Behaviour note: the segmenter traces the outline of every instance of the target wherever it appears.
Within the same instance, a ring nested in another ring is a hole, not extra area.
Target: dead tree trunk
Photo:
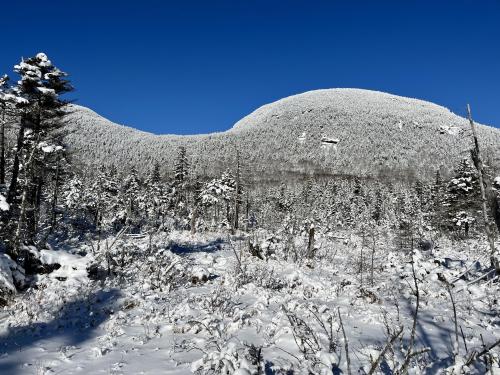
[[[16,193],[18,183],[18,179],[20,166],[20,158],[22,151],[24,143],[25,123],[24,115],[21,119],[21,123],[17,139],[16,151],[14,156],[14,160],[12,168],[11,182],[9,188],[7,195],[7,201],[9,204],[13,203]]]
[[[372,228],[372,243],[371,262],[371,285],[373,288],[374,284],[374,260],[376,248],[376,237],[375,230],[376,229]]]
[[[55,173],[54,186],[52,201],[51,208],[51,223],[50,234],[54,231],[56,224],[57,212],[56,214],[57,208],[57,204],[59,192],[60,176],[60,161],[58,157],[57,162],[57,164]]]
[[[235,188],[234,203],[234,211],[233,232],[234,232],[238,229],[239,215],[239,204],[240,182],[240,160],[239,151],[237,151],[236,164]]]
[[[191,234],[194,235],[196,232],[196,223],[198,216],[198,207],[199,206],[195,205],[192,213],[190,225],[191,228],[190,229]]]
[[[250,210],[249,195],[248,190],[247,188],[246,195],[245,213],[246,217],[245,226],[245,231],[248,232],[249,228],[249,221],[250,217],[249,214]]]
[[[471,126],[474,145],[474,149],[471,150],[472,159],[475,166],[478,171],[480,188],[481,193],[482,211],[485,228],[485,232],[487,237],[490,249],[490,259],[491,265],[500,276],[500,261],[496,254],[494,237],[490,221],[488,217],[488,207],[486,194],[484,165],[483,163],[476,131],[476,127],[471,114],[470,105],[467,105],[468,118]]]
[[[5,183],[5,135],[6,113],[6,107],[4,103],[2,106],[2,116],[0,132],[0,185],[4,185]]]
[[[26,233],[26,219],[29,202],[28,194],[32,183],[32,176],[33,160],[37,149],[33,146],[28,156],[24,160],[23,166],[24,170],[24,178],[20,210],[14,241],[13,255],[15,260],[19,256],[22,246],[27,238],[33,238],[34,234],[30,232]],[[35,146],[40,139],[36,139]]]
[[[307,252],[307,258],[312,259],[314,256],[314,244],[315,228],[314,224],[311,224],[309,231],[308,245]]]

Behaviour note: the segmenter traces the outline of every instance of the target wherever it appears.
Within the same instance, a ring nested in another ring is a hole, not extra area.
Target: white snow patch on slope
[[[0,211],[8,211],[9,209],[9,204],[7,202],[5,197],[1,194],[0,195]]]
[[[60,264],[60,268],[48,274],[47,277],[51,279],[57,279],[58,281],[62,281],[70,285],[75,285],[75,286],[87,283],[89,281],[86,268],[89,261],[89,257],[84,257],[66,252],[61,250],[58,251],[45,249],[40,251],[40,259],[43,264]]]

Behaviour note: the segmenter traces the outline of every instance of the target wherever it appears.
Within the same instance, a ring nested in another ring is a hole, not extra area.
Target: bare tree
[[[482,211],[485,227],[485,231],[488,241],[490,249],[490,257],[491,265],[496,271],[499,276],[500,274],[500,260],[496,257],[495,244],[492,227],[488,215],[488,206],[486,194],[485,175],[484,167],[479,145],[475,124],[472,118],[470,106],[468,103],[467,108],[468,118],[472,130],[472,134],[474,143],[474,147],[471,151],[471,156],[475,166],[478,171],[481,195]]]
[[[313,222],[310,226],[308,234],[308,242],[307,253],[306,257],[310,259],[312,259],[314,255],[314,247],[315,227]]]
[[[5,183],[5,136],[6,114],[6,106],[5,102],[2,102],[1,105],[2,117],[0,121],[0,185],[4,185]]]
[[[236,164],[235,183],[234,206],[234,217],[233,224],[232,228],[234,233],[238,228],[239,218],[240,193],[241,185],[240,187],[241,183],[240,157],[239,151],[237,149],[236,160]]]
[[[414,284],[414,289],[413,291],[416,298],[415,310],[413,316],[412,330],[411,331],[410,338],[403,363],[399,369],[394,373],[406,375],[408,372],[408,368],[410,364],[411,359],[424,353],[430,350],[429,348],[425,348],[417,351],[414,351],[419,310],[420,306],[420,291],[415,269],[415,262],[413,256],[413,249],[412,247],[411,256],[412,276]]]

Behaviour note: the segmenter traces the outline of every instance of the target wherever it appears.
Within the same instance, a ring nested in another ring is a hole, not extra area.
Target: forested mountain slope
[[[239,121],[227,132],[193,136],[155,135],[112,123],[87,108],[73,105],[67,118],[70,130],[67,139],[70,148],[91,166],[115,164],[119,168],[127,168],[135,165],[140,169],[158,160],[165,172],[171,169],[178,146],[185,146],[195,173],[208,174],[219,171],[230,165],[239,149],[247,169],[261,178],[265,176],[277,178],[282,174],[295,173],[307,173],[350,174],[368,176],[409,176],[430,177],[441,165],[445,171],[453,168],[461,158],[468,157],[471,146],[470,132],[467,120],[454,114],[445,108],[428,102],[372,91],[357,89],[329,89],[312,91],[289,97],[261,107]],[[485,155],[497,165],[500,158],[500,129],[479,125],[479,135]]]

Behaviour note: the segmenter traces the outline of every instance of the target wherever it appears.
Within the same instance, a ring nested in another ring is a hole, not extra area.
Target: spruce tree
[[[175,161],[174,168],[174,180],[172,186],[172,207],[178,207],[181,203],[185,205],[187,202],[187,187],[189,172],[189,164],[187,156],[186,148],[183,146],[179,147],[179,148],[177,157]]]
[[[64,115],[64,107],[68,104],[60,96],[72,90],[66,74],[54,66],[44,53],[40,53],[35,56],[21,62],[13,68],[21,77],[13,91],[20,99],[16,101],[16,106],[20,112],[20,123],[17,140],[17,145],[11,175],[11,180],[6,200],[18,208],[11,213],[17,213],[14,241],[10,247],[11,254],[16,259],[23,243],[33,243],[37,230],[37,217],[42,199],[43,189],[49,174],[53,172],[51,163],[53,154],[60,151],[61,147],[57,140],[57,132],[63,125],[61,120]],[[20,195],[20,202],[16,199]]]
[[[156,226],[159,224],[160,215],[162,210],[163,202],[163,190],[162,186],[160,170],[160,166],[158,162],[155,162],[150,172],[147,177],[145,182],[146,188],[146,195],[145,199],[146,203],[146,207],[151,223]]]
[[[124,180],[122,190],[125,202],[126,207],[127,217],[126,222],[130,225],[134,225],[139,224],[138,222],[140,214],[144,207],[143,195],[141,194],[142,184],[138,176],[138,173],[135,167],[132,167],[126,178]]]
[[[445,203],[448,213],[450,228],[460,234],[468,236],[472,225],[477,221],[478,213],[480,209],[480,195],[477,172],[468,159],[463,159],[456,168],[454,177],[447,183],[447,193]]]
[[[0,78],[0,142],[0,184],[2,188],[5,184],[5,171],[6,167],[5,150],[5,129],[7,122],[8,96],[9,87],[8,85],[9,77],[6,75]]]

